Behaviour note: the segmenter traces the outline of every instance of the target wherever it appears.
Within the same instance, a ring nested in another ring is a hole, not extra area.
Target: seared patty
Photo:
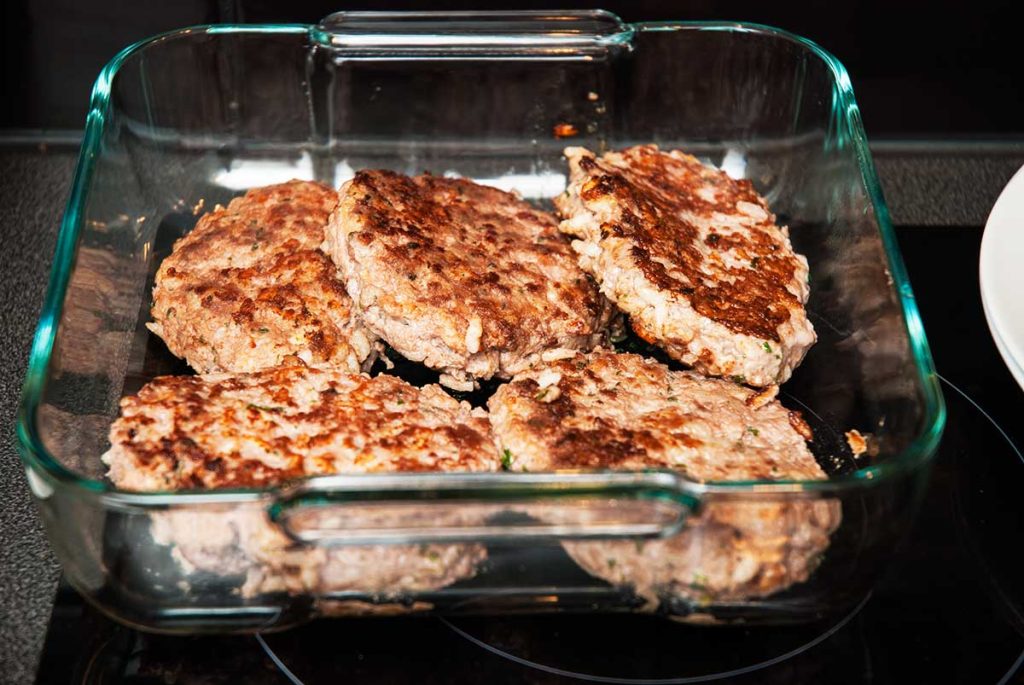
[[[554,202],[565,219],[560,230],[579,239],[573,242],[581,266],[600,282],[602,292],[627,314],[637,335],[664,348],[669,355],[708,375],[733,377],[756,387],[785,382],[817,338],[803,308],[809,295],[807,262],[793,251],[786,228],[778,226],[767,205],[747,180],[735,180],[679,151],[662,152],[653,144],[608,153],[599,158],[584,148],[566,148],[570,166],[570,187]]]
[[[197,372],[250,372],[285,364],[325,365],[355,372],[372,364],[375,338],[355,317],[350,300],[331,260],[319,250],[328,218],[339,202],[336,191],[313,182],[295,181],[254,189],[203,216],[191,232],[178,241],[157,272],[149,329],[164,340],[172,353],[185,359]]]
[[[557,220],[508,193],[464,180],[425,175],[412,178],[387,171],[361,171],[341,189],[341,204],[330,220],[325,247],[346,279],[348,291],[367,326],[407,358],[441,371],[441,383],[463,391],[474,387],[477,379],[510,376],[541,360],[562,356],[576,349],[589,349],[600,342],[613,310],[592,279],[579,268],[568,242],[557,230]]]
[[[557,361],[520,374],[497,390],[488,402],[491,421],[500,446],[513,452],[514,469],[540,470],[594,468],[639,469],[657,467],[676,469],[697,481],[825,477],[805,443],[809,428],[798,413],[787,410],[766,391],[761,393],[730,381],[708,378],[691,371],[673,371],[659,362],[636,355],[600,350]]]
[[[416,388],[392,376],[369,377],[330,369],[291,366],[256,373],[156,378],[134,396],[122,399],[121,414],[110,429],[111,448],[103,457],[114,485],[127,490],[169,490],[203,488],[274,486],[305,476],[360,472],[485,471],[497,469],[497,455],[485,412],[454,400],[436,385]],[[278,527],[266,520],[265,503],[162,512],[153,516],[154,538],[171,546],[185,566],[226,574],[246,574],[246,595],[282,590],[322,593],[344,590],[367,593],[415,591],[440,587],[472,573],[486,553],[479,545],[363,546],[324,549],[294,546]]]
[[[417,388],[394,376],[351,374],[331,369],[294,366],[271,369],[251,374],[221,374],[159,377],[142,388],[138,395],[121,399],[121,415],[111,427],[111,448],[103,458],[117,487],[133,490],[173,490],[185,488],[263,487],[306,476],[340,473],[392,471],[494,471],[497,459],[485,411],[456,401],[435,384]]]
[[[532,369],[499,388],[488,403],[493,430],[512,470],[607,469],[671,468],[696,481],[814,479],[826,477],[806,445],[810,430],[799,415],[784,408],[769,391],[759,392],[728,381],[703,377],[693,372],[670,370],[666,365],[635,355],[600,350]],[[636,544],[631,541],[565,543],[566,550],[586,571],[615,583],[631,585],[644,597],[678,596],[718,600],[763,596],[807,579],[828,544],[829,536],[839,523],[839,504],[822,500],[768,501],[753,503],[712,503],[690,518],[682,532],[666,540]]]

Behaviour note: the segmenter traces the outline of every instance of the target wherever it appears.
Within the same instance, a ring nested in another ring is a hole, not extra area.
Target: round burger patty
[[[328,218],[339,202],[336,191],[314,182],[293,181],[255,189],[204,215],[190,233],[178,241],[157,272],[149,329],[164,340],[171,352],[200,372],[250,372],[290,363],[332,366],[357,373],[373,362],[375,336],[360,323],[331,260],[319,250]]]
[[[341,203],[331,219],[324,248],[340,268],[353,301],[366,325],[405,357],[442,371],[441,383],[460,390],[473,389],[476,380],[496,376],[506,378],[543,359],[557,358],[577,349],[590,349],[601,341],[613,310],[592,279],[580,269],[553,216],[535,209],[512,194],[464,180],[423,176],[409,177],[387,171],[361,171],[341,189]]]
[[[664,365],[641,356],[600,350],[532,369],[499,388],[488,403],[494,433],[510,470],[609,469],[671,468],[696,481],[796,479],[822,479],[826,477],[806,445],[810,430],[800,416],[777,403],[771,390],[758,392],[742,385],[685,371],[673,371]],[[633,585],[644,597],[683,596],[698,600],[723,600],[767,595],[807,579],[825,550],[840,519],[839,504],[821,499],[748,503],[711,503],[689,518],[682,531],[671,538],[638,545],[631,541],[565,542],[566,551],[588,572],[617,584]]]
[[[213,374],[202,376],[167,376],[154,379],[135,395],[121,399],[121,415],[110,428],[111,449],[102,458],[110,467],[110,477],[118,487],[133,490],[170,490],[191,488],[260,487],[306,476],[340,473],[392,471],[483,471],[496,469],[497,456],[485,412],[453,399],[435,384],[417,388],[394,376],[350,374],[334,369],[288,366],[247,374]]]
[[[111,449],[103,457],[115,486],[136,491],[273,486],[304,476],[359,472],[484,471],[497,469],[497,453],[485,412],[455,400],[436,385],[416,388],[393,376],[370,377],[332,369],[289,366],[248,374],[160,377],[143,387],[139,394],[121,399],[121,415],[110,428]],[[353,591],[372,593],[434,589],[472,574],[486,552],[479,545],[383,545],[334,548],[296,547],[280,528],[269,522],[261,504],[252,508],[234,504],[224,509],[173,510],[153,515],[154,539],[171,546],[185,566],[226,574],[246,574],[246,595],[275,591],[318,592]]]
[[[554,201],[564,218],[560,230],[578,239],[573,242],[581,267],[596,277],[604,294],[629,315],[631,324],[639,336],[664,348],[669,355],[708,375],[733,377],[756,387],[785,382],[817,339],[803,307],[809,296],[807,261],[792,250],[787,228],[778,226],[767,205],[748,180],[735,180],[679,151],[662,152],[655,145],[641,145],[598,157],[584,148],[568,148],[565,152],[570,164],[570,187]]]

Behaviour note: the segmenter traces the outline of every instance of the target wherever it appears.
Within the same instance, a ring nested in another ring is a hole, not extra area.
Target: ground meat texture
[[[355,372],[369,367],[375,356],[375,337],[355,316],[350,299],[330,259],[319,250],[328,218],[339,202],[335,190],[313,182],[295,181],[256,189],[204,215],[190,233],[178,241],[157,272],[149,329],[164,340],[171,352],[200,372],[250,372],[285,364],[324,365]]]
[[[345,593],[353,602],[333,608],[332,615],[393,613],[397,610],[423,610],[423,606],[409,606],[405,600],[410,594],[432,591],[473,576],[487,557],[485,547],[472,544],[366,545],[321,548],[297,546],[278,528],[268,522],[262,506],[236,505],[206,510],[186,509],[151,514],[154,542],[168,546],[186,576],[197,571],[243,577],[242,597],[255,597],[270,593],[312,594],[324,599],[335,593]]]
[[[495,376],[506,378],[542,360],[557,358],[577,349],[591,349],[603,339],[613,309],[590,277],[579,268],[567,240],[559,233],[555,218],[530,206],[512,194],[464,180],[429,176],[409,177],[387,171],[361,171],[341,189],[341,204],[330,220],[324,248],[339,267],[356,308],[367,326],[405,357],[442,372],[441,383],[460,390],[472,389],[478,380]]]
[[[808,428],[797,413],[743,385],[686,371],[673,371],[663,364],[635,355],[599,350],[532,369],[499,388],[488,403],[494,433],[510,470],[613,469],[671,468],[696,481],[821,479],[825,477],[800,433]],[[712,503],[690,517],[682,532],[669,539],[649,542],[609,541],[564,543],[567,551],[585,570],[612,583],[632,586],[648,600],[680,596],[699,602],[763,597],[807,579],[821,558],[840,519],[839,503],[822,500],[775,501],[748,503]]]
[[[765,386],[785,382],[817,338],[803,308],[809,296],[807,260],[793,251],[786,227],[778,226],[764,199],[757,194],[748,180],[735,180],[679,151],[662,152],[655,145],[642,145],[598,157],[584,148],[566,148],[570,169],[569,188],[554,202],[564,218],[559,228],[571,237],[582,268],[597,279],[603,293],[628,315],[636,333],[703,374],[737,378],[750,385]]]
[[[682,532],[667,539],[640,543],[631,541],[576,542],[563,544],[568,553],[584,570],[614,585],[630,587],[653,608],[661,601],[673,602],[684,599],[697,609],[711,603],[749,600],[770,596],[809,579],[824,557],[832,534],[841,520],[840,505],[836,500],[817,499],[782,502],[711,504],[690,519]]]
[[[492,471],[498,468],[498,456],[485,412],[454,400],[436,385],[416,388],[393,376],[370,377],[331,369],[291,366],[256,373],[156,378],[135,396],[124,398],[110,433],[111,448],[103,457],[114,485],[122,489],[141,491],[275,486],[306,476],[366,472],[429,471]],[[173,510],[152,515],[154,540],[169,545],[184,569],[245,575],[244,595],[282,591],[320,594],[341,591],[386,596],[438,588],[473,574],[486,553],[479,545],[384,545],[331,548],[296,547],[280,528],[268,522],[262,505],[243,505]]]

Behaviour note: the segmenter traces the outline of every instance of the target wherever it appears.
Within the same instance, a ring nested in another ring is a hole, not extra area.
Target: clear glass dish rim
[[[91,178],[103,131],[113,80],[123,63],[138,52],[160,42],[195,33],[216,34],[312,34],[318,27],[304,24],[198,25],[155,35],[124,48],[103,67],[93,87],[81,150],[59,233],[45,299],[33,341],[16,423],[17,442],[21,459],[29,472],[46,478],[52,486],[77,489],[80,494],[104,499],[115,505],[146,508],[164,506],[172,502],[209,504],[260,500],[273,497],[290,486],[179,492],[137,492],[120,490],[103,481],[84,477],[62,465],[45,447],[36,429],[36,418],[81,227],[80,213],[89,191]],[[722,494],[776,497],[785,492],[825,494],[876,486],[927,465],[933,458],[945,426],[946,409],[932,357],[870,152],[847,70],[838,59],[811,40],[784,30],[758,23],[726,21],[663,21],[623,24],[627,33],[689,30],[735,32],[765,35],[794,43],[823,60],[833,74],[838,96],[832,106],[845,118],[860,172],[873,206],[894,286],[897,290],[925,402],[924,427],[907,448],[882,463],[861,468],[854,473],[832,479],[776,481],[763,480],[699,482],[689,481],[687,497]],[[494,479],[516,478],[517,473],[491,473]],[[551,488],[538,483],[537,496],[549,495]],[[378,474],[366,474],[361,476],[371,482]],[[556,485],[557,473],[547,486]]]

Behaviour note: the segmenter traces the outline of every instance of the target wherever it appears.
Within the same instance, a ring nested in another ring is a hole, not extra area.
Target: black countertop
[[[0,151],[0,232],[3,244],[0,259],[0,421],[5,436],[0,446],[0,648],[0,683],[30,683],[39,655],[60,569],[44,538],[41,522],[30,497],[24,473],[15,446],[14,421],[26,368],[29,348],[44,296],[57,233],[74,168],[76,152],[66,149],[44,151],[34,146]]]
[[[47,144],[30,140],[17,143],[0,139],[0,219],[5,248],[0,251],[0,361],[0,419],[7,435],[0,448],[0,588],[0,683],[31,682],[40,654],[60,571],[46,543],[15,448],[13,424],[32,336],[44,294],[58,226],[72,176],[77,153],[74,146]],[[900,230],[903,245],[930,242],[932,230],[939,244],[937,258],[949,258],[945,267],[976,269],[976,247],[985,218],[1002,186],[1024,162],[1024,145],[908,143],[889,142],[875,145],[875,158],[895,224],[917,228]],[[938,302],[926,307],[925,290],[941,287],[923,263],[911,264],[911,277],[921,301],[926,331],[931,318],[950,315]],[[968,392],[984,393],[992,384],[1016,392],[1008,373],[1000,367],[995,378],[970,378]],[[978,236],[941,241],[946,232],[938,226],[978,227]],[[946,343],[931,339],[941,372]],[[966,316],[957,325],[981,328],[985,323]],[[969,250],[960,245],[966,239]]]

